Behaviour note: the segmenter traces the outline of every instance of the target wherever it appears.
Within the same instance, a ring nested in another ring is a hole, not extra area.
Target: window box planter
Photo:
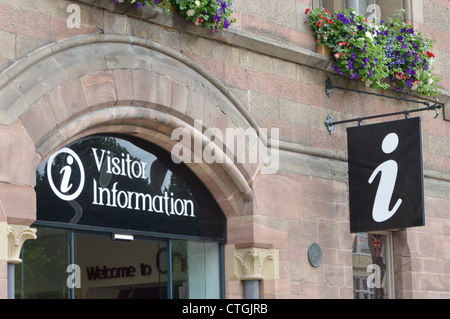
[[[190,21],[199,26],[206,27],[215,32],[223,29],[227,29],[232,23],[236,22],[235,18],[232,18],[234,0],[195,0],[191,1],[181,0],[112,0],[113,3],[124,3],[135,4],[138,9],[146,4],[160,7],[164,9],[168,12],[177,12],[187,20]]]
[[[372,88],[377,90],[393,88],[394,90],[408,94],[415,93],[420,95],[433,96],[440,93],[438,83],[441,80],[432,73],[435,55],[432,51],[435,40],[425,38],[420,33],[416,33],[413,27],[403,22],[400,17],[405,11],[400,9],[392,20],[386,21],[381,20],[371,23],[362,16],[357,14],[351,9],[332,14],[327,10],[322,8],[306,9],[307,22],[313,30],[318,47],[323,44],[330,48],[335,72],[341,75],[347,75],[351,78],[364,81]]]

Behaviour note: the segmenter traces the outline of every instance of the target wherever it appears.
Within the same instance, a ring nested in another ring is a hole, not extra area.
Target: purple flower
[[[412,76],[413,76],[417,73],[416,72],[414,69],[408,68],[406,69],[406,73]]]
[[[411,79],[407,81],[406,84],[409,89],[412,85],[413,83],[413,80]]]
[[[397,38],[397,39],[399,42],[403,42],[403,38],[400,34]]]
[[[227,1],[226,3],[225,1],[221,3],[222,10],[224,10],[225,11],[227,7]]]
[[[230,24],[229,20],[225,19],[224,24],[224,28],[227,29],[230,25]]]
[[[349,24],[350,22],[345,16],[344,14],[340,13],[338,15],[337,13],[337,18],[344,24]]]
[[[340,75],[343,75],[343,73],[342,69],[341,69],[336,65],[333,64],[333,67],[335,71],[336,72]]]

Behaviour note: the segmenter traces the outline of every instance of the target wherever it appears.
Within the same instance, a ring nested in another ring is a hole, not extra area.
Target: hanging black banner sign
[[[171,160],[170,154],[152,145],[135,139],[131,140],[107,136],[96,136],[76,141],[54,153],[37,171],[37,221],[64,223],[66,227],[79,228],[85,226],[109,229],[115,229],[146,232],[169,237],[192,237],[224,241],[226,237],[226,219],[216,202],[203,184],[184,164],[174,164]]]
[[[349,181],[350,229],[352,233],[405,228],[425,225],[424,204],[422,148],[421,135],[421,118],[416,118],[409,119],[364,126],[348,128],[348,159]]]

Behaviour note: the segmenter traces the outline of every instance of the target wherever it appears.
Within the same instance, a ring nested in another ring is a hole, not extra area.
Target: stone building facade
[[[141,8],[105,0],[76,0],[0,1],[0,211],[0,298],[8,298],[8,287],[14,286],[8,273],[13,265],[21,263],[20,252],[24,241],[39,240],[39,229],[36,233],[32,224],[36,222],[36,170],[57,150],[77,140],[96,134],[118,134],[137,137],[157,145],[170,152],[176,143],[170,136],[176,128],[192,129],[198,121],[203,132],[208,128],[252,130],[267,129],[258,136],[258,142],[266,147],[277,146],[279,152],[277,172],[265,174],[266,163],[260,158],[254,163],[189,163],[189,167],[207,188],[227,219],[227,237],[223,252],[224,298],[240,298],[246,296],[246,282],[258,282],[258,295],[262,298],[355,298],[355,271],[354,243],[357,235],[350,233],[349,220],[346,125],[337,126],[332,135],[323,124],[329,114],[340,120],[420,108],[416,103],[336,90],[329,98],[324,90],[327,77],[340,86],[370,92],[363,84],[335,75],[331,59],[316,53],[313,33],[305,23],[304,11],[316,1],[304,0],[235,0],[236,23],[229,29],[216,34],[186,21],[176,13],[167,14],[158,8],[147,7]],[[442,79],[443,93],[437,97],[444,106],[437,119],[432,111],[410,116],[422,116],[426,223],[423,227],[395,230],[384,233],[392,247],[389,267],[392,272],[390,298],[450,298],[450,101],[448,95],[450,80],[449,2],[442,0],[407,0],[401,2],[407,13],[407,21],[427,36],[437,38],[435,72]],[[314,242],[321,246],[321,264],[314,268],[308,259],[308,250]],[[80,8],[81,26],[69,28],[70,4]],[[254,145],[245,144],[245,153],[251,153]],[[202,143],[210,139],[203,133]]]

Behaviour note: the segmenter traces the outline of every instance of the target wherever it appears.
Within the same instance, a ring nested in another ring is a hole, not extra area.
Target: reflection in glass
[[[53,228],[41,227],[37,227],[38,240],[29,240],[24,243],[21,254],[21,259],[25,261],[15,267],[15,282],[16,298],[21,299],[33,298],[46,299],[66,299],[70,297],[70,290],[65,283],[68,276],[66,269],[70,263],[69,238],[70,235],[68,230]]]
[[[220,298],[220,278],[219,255],[219,243],[210,243],[190,241],[173,241],[172,246],[173,291],[173,299],[216,299]]]
[[[377,234],[367,233],[358,233],[355,238],[353,245],[353,268],[354,290],[354,299],[383,299],[387,298],[386,261],[386,236]]]
[[[81,271],[81,288],[77,289],[76,298],[85,299],[163,299],[167,298],[167,280],[166,253],[160,253],[166,251],[166,242],[146,240],[120,241],[113,241],[110,237],[86,234],[81,233],[75,235],[75,260]]]

